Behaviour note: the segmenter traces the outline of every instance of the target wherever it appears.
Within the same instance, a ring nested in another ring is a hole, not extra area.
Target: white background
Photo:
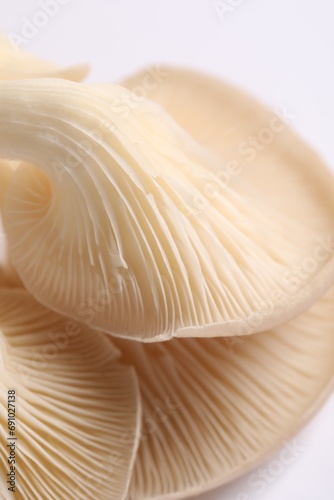
[[[221,0],[220,16],[212,0],[46,0],[58,4],[53,16],[49,15],[46,23],[37,14],[42,11],[43,0],[0,0],[0,30],[22,37],[26,49],[62,65],[80,62],[92,62],[91,81],[115,81],[150,63],[168,63],[202,69],[222,77],[246,89],[274,108],[286,108],[294,117],[292,126],[319,151],[330,167],[334,170],[334,129],[333,125],[334,107],[334,3],[330,0]],[[297,437],[297,444],[304,449],[295,460],[274,476],[270,471],[277,471],[278,454],[260,467],[268,472],[262,489],[253,485],[249,474],[228,486],[202,496],[199,500],[334,500],[334,397],[332,397],[308,426]]]

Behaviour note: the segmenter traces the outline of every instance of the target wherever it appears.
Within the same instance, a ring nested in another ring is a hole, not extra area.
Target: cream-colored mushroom
[[[244,337],[208,339],[177,339],[157,344],[146,344],[114,339],[123,354],[123,360],[136,369],[140,382],[143,405],[143,420],[142,439],[136,462],[129,496],[130,500],[167,500],[191,497],[232,480],[259,464],[273,450],[285,444],[284,456],[290,460],[291,452],[285,441],[304,424],[320,406],[333,387],[334,338],[333,334],[334,314],[334,287],[309,310],[294,320],[271,331]]]
[[[0,449],[0,489],[4,499],[16,498],[20,500],[36,499],[59,500],[96,498],[120,500],[126,496],[139,440],[141,421],[141,409],[137,380],[134,370],[119,363],[120,354],[107,337],[100,333],[91,331],[77,323],[60,317],[37,303],[24,290],[0,288],[0,436],[2,445]],[[11,412],[10,427],[8,428],[7,392],[15,390],[15,398],[10,401],[16,411],[14,426]],[[11,464],[15,467],[15,495],[7,489],[11,486],[7,482]],[[17,437],[13,449],[15,462],[8,463],[9,448],[4,445]]]
[[[263,331],[287,320],[306,309],[329,286],[334,274],[333,243],[333,223],[334,207],[332,175],[319,163],[309,164],[309,149],[288,133],[290,149],[296,146],[297,150],[287,162],[282,155],[282,178],[274,182],[270,179],[272,198],[262,197],[264,186],[256,175],[240,180],[242,188],[224,184],[215,173],[224,163],[202,149],[159,107],[152,102],[144,101],[124,110],[121,105],[132,100],[133,95],[121,86],[91,86],[56,80],[0,82],[0,157],[26,160],[31,164],[18,169],[11,179],[5,202],[5,218],[12,260],[27,289],[43,304],[119,336],[157,340],[178,336],[222,336]],[[297,283],[294,277],[294,268],[307,262],[307,271]],[[289,300],[281,307],[281,295],[289,295]],[[273,150],[273,154],[286,151],[283,146]],[[308,261],[309,257],[316,259],[310,269]],[[218,189],[212,197],[212,183]],[[268,171],[272,167],[268,157]]]
[[[24,50],[19,48],[10,38],[0,34],[0,80],[7,80],[28,78],[56,77],[76,81],[81,81],[87,75],[88,69],[88,65],[83,64],[65,68],[61,68],[54,64],[37,57]]]

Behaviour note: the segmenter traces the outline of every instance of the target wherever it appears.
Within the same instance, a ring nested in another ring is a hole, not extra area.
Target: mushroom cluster
[[[334,179],[317,155],[289,128],[285,120],[238,89],[196,72],[174,68],[149,68],[117,84],[82,84],[87,66],[63,69],[17,49],[5,38],[0,38],[0,440],[0,497],[9,500],[15,490],[17,500],[158,500],[187,498],[225,483],[257,465],[296,431],[314,413],[333,387],[334,347]],[[16,393],[16,416],[9,418],[9,395]],[[12,456],[5,445],[16,428]]]

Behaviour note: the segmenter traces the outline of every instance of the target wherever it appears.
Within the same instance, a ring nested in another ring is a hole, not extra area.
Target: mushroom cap
[[[167,342],[147,344],[115,339],[116,344],[122,352],[124,361],[134,367],[139,378],[142,397],[143,411],[142,439],[137,457],[129,493],[129,500],[173,500],[192,496],[227,483],[256,466],[277,448],[285,444],[287,456],[291,453],[286,442],[315,412],[334,386],[333,364],[334,358],[334,287],[311,308],[295,319],[270,331],[243,337],[199,339],[173,339]]]
[[[334,277],[333,178],[315,155],[286,127],[280,140],[268,143],[266,162],[259,161],[261,168],[244,168],[234,183],[225,184],[218,174],[226,169],[224,161],[199,145],[158,104],[139,99],[126,89],[116,85],[86,85],[50,79],[0,83],[0,156],[30,162],[17,170],[11,179],[5,198],[5,220],[12,260],[27,289],[42,303],[60,312],[120,337],[153,341],[177,337],[231,336],[267,330],[294,317],[312,304],[329,286]],[[239,105],[228,110],[225,122],[230,118],[237,141],[273,115],[235,89],[230,94]],[[282,304],[281,296],[290,297]],[[207,124],[196,115],[203,127]],[[271,195],[263,195],[266,188]]]
[[[7,442],[7,390],[15,390],[16,426],[16,497],[20,500],[43,498],[50,500],[86,499],[92,498],[120,500],[126,497],[132,469],[139,442],[141,422],[141,409],[137,378],[133,369],[119,363],[120,354],[107,337],[98,332],[92,332],[78,323],[63,318],[41,306],[25,290],[0,288],[0,436],[2,444]],[[3,445],[0,449],[0,487],[5,499],[12,498],[12,493],[7,490],[8,449]]]
[[[65,69],[58,66],[33,55],[21,49],[8,37],[4,35],[0,35],[0,80],[10,80],[26,78],[40,78],[47,77],[62,78],[75,81],[81,81],[87,75],[89,68],[87,64],[75,65]]]

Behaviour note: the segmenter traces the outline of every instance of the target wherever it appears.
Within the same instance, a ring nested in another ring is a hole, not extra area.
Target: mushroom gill
[[[163,67],[164,76],[158,84],[147,86],[147,77],[153,69],[142,70],[120,83],[136,93],[139,87],[145,90],[146,97],[161,105],[173,118],[184,129],[200,144],[216,155],[220,161],[218,170],[214,171],[215,177],[212,184],[207,187],[213,197],[217,197],[217,191],[231,186],[236,192],[264,212],[267,218],[271,218],[273,212],[278,210],[281,215],[281,226],[289,224],[289,220],[296,222],[300,218],[300,225],[295,235],[305,249],[305,258],[310,257],[310,251],[317,253],[316,244],[307,250],[307,242],[304,238],[303,227],[319,236],[322,230],[323,241],[330,254],[334,248],[333,227],[331,223],[333,202],[333,176],[316,153],[291,129],[295,114],[285,107],[270,109],[243,91],[216,78],[197,71],[168,67]],[[299,256],[290,254],[292,260],[289,274],[298,273],[296,267],[304,264]],[[302,277],[303,273],[313,275],[314,271],[305,262],[305,268],[301,269],[299,278],[306,283],[309,279]],[[267,237],[272,238],[277,230],[282,230],[273,225]],[[281,242],[280,252],[285,248],[284,242]],[[222,180],[221,187],[216,181]],[[328,189],[324,188],[328,182]]]
[[[213,151],[203,149],[159,106],[147,100],[140,101],[125,88],[115,85],[85,85],[54,79],[0,82],[0,157],[30,162],[15,170],[5,195],[4,216],[12,260],[25,286],[40,302],[57,311],[120,337],[154,341],[177,337],[231,336],[267,330],[294,317],[308,307],[329,287],[334,274],[333,243],[333,178],[311,151],[286,128],[283,139],[269,144],[265,163],[259,160],[260,169],[245,168],[235,183],[226,184],[216,172],[224,171],[226,158],[216,157]],[[236,119],[229,109],[225,121],[227,137],[239,139],[256,124],[261,124],[269,112],[236,91],[234,103]],[[199,128],[209,126],[198,112],[194,117]],[[298,265],[307,268],[301,277],[295,276]],[[280,172],[278,180],[272,181],[272,172]],[[266,188],[271,195],[263,195]]]
[[[16,424],[14,433],[16,438],[16,487],[14,496],[19,500],[36,499],[59,500],[96,498],[120,500],[126,496],[139,440],[141,421],[141,408],[137,379],[133,369],[119,363],[120,354],[107,337],[70,320],[62,318],[40,305],[24,290],[0,288],[0,436],[2,444],[11,442],[7,422],[7,391],[15,391]],[[9,447],[0,446],[0,489],[4,499],[13,499],[13,493],[8,490]]]
[[[129,496],[129,500],[171,500],[193,496],[228,482],[254,467],[289,438],[313,415],[333,387],[334,335],[334,287],[314,305],[297,318],[273,330],[245,337],[198,339],[173,339],[164,343],[146,344],[115,338],[125,362],[134,367],[139,378],[143,407],[142,439],[136,461]]]

